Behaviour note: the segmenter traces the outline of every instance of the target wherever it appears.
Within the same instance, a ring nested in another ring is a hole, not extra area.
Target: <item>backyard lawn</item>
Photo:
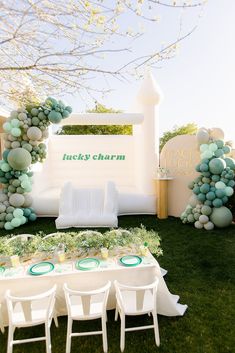
[[[143,225],[148,229],[153,229],[158,232],[162,240],[163,256],[158,259],[161,266],[169,271],[165,278],[170,292],[180,295],[180,302],[188,305],[188,309],[183,317],[171,317],[159,316],[159,321],[161,344],[159,348],[155,346],[153,331],[150,330],[126,333],[126,353],[150,353],[154,352],[171,353],[230,353],[235,352],[235,224],[221,230],[217,229],[212,231],[197,230],[190,225],[183,225],[179,219],[171,217],[166,220],[159,220],[154,216],[143,216],[125,216],[119,217],[119,227],[128,228]],[[102,352],[102,344],[100,336],[73,338],[71,352],[94,353]],[[57,353],[65,352],[66,326],[66,317],[59,317],[59,329],[52,325],[52,352]],[[35,233],[42,231],[49,233],[56,231],[53,218],[40,218],[34,222],[13,231],[16,233]],[[109,353],[119,352],[120,322],[114,322],[114,311],[109,311],[108,316],[108,333]],[[38,342],[33,344],[18,345],[14,347],[14,353],[24,353],[29,352],[38,353],[45,352],[45,344]],[[127,325],[137,325],[141,323],[146,324],[150,321],[149,317],[127,319]],[[39,329],[35,327],[25,331],[17,331],[16,337],[28,337],[30,333],[39,335]],[[100,325],[99,321],[79,324],[81,329],[97,329]],[[6,352],[7,329],[4,335],[0,335],[0,353]],[[1,235],[6,235],[7,231],[1,230]],[[41,333],[44,327],[40,327]]]

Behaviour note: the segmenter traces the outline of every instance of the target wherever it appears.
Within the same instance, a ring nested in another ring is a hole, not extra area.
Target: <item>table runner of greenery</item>
[[[53,236],[45,238],[45,234],[41,232],[26,240],[20,237],[8,236],[1,238],[0,245],[0,258],[8,256],[17,255],[23,260],[42,254],[46,254],[53,255],[59,246],[63,244],[68,255],[81,255],[81,253],[88,253],[92,250],[98,250],[104,247],[110,250],[119,247],[127,247],[131,245],[139,246],[145,244],[151,252],[157,256],[162,255],[162,250],[160,246],[160,238],[154,230],[147,230],[142,226],[138,228],[132,228],[128,230],[119,228],[107,231],[104,233],[92,230],[86,230],[78,232],[58,232],[53,234]]]

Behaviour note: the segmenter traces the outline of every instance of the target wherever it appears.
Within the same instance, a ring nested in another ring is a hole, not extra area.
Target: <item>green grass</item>
[[[154,216],[124,216],[119,218],[119,226],[127,228],[141,225],[145,225],[147,229],[155,229],[162,239],[163,257],[159,258],[160,265],[168,270],[166,277],[166,282],[171,292],[181,296],[180,302],[189,306],[186,314],[182,317],[171,317],[159,316],[159,321],[161,345],[158,349],[155,345],[153,331],[150,330],[126,333],[126,353],[150,353],[154,352],[165,353],[235,353],[235,224],[223,230],[218,229],[211,231],[197,230],[189,225],[182,225],[179,219],[171,218],[164,220],[159,220]],[[73,338],[71,352],[94,353],[102,352],[101,336]],[[52,326],[52,351],[56,353],[65,353],[66,317],[59,317],[59,329]],[[119,352],[119,345],[120,323],[114,322],[114,311],[109,311],[108,316],[108,331],[109,353]],[[42,229],[45,233],[55,232],[54,219],[44,218],[19,229],[14,233],[36,233]],[[14,353],[24,353],[29,352],[38,353],[45,352],[44,342],[36,344],[15,346]],[[128,318],[127,325],[146,324],[151,320],[147,317]],[[35,327],[29,329],[25,332],[17,331],[16,337],[33,334],[38,334],[44,329]],[[79,329],[98,329],[99,322],[79,323]],[[6,347],[7,331],[4,335],[0,335],[0,352],[5,353]],[[1,231],[1,236],[8,233]]]

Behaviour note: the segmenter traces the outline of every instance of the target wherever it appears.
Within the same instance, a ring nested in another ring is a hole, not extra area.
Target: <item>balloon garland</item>
[[[183,223],[193,223],[196,228],[201,229],[212,230],[215,226],[221,228],[225,227],[231,224],[233,217],[231,211],[225,206],[234,192],[235,183],[234,179],[235,173],[235,160],[232,158],[227,156],[231,151],[231,147],[224,142],[224,134],[222,130],[218,128],[214,128],[209,130],[202,128],[198,130],[196,137],[201,153],[201,161],[195,168],[201,175],[189,183],[188,187],[192,190],[193,194],[189,199],[189,203],[184,211],[181,215],[181,219]]]
[[[5,142],[4,143],[5,149],[3,153],[3,160],[0,161],[0,183],[4,184],[0,192],[0,227],[9,230],[24,224],[29,221],[34,221],[37,217],[31,205],[33,200],[29,193],[32,191],[32,181],[33,173],[30,168],[31,164],[44,161],[46,157],[46,145],[43,141],[48,137],[48,128],[51,123],[57,124],[63,119],[68,117],[72,111],[71,107],[65,105],[62,101],[58,101],[52,97],[48,97],[44,103],[26,107],[11,112],[10,116],[3,125]]]

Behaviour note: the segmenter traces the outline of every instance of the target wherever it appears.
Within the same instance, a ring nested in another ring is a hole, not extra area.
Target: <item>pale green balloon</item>
[[[11,122],[12,127],[19,127],[20,125],[20,121],[17,119],[12,119]]]
[[[14,127],[13,129],[12,127],[11,134],[15,137],[19,137],[21,135],[21,131],[18,127]]]
[[[30,165],[32,161],[32,160],[31,156],[29,152],[23,148],[17,148],[10,151],[7,158],[8,162],[13,169],[21,171],[27,169]]]
[[[11,131],[12,127],[10,123],[9,122],[5,122],[3,125],[3,128],[5,132],[9,133]]]
[[[11,225],[14,227],[19,227],[21,224],[21,219],[19,218],[13,218],[11,221]]]

